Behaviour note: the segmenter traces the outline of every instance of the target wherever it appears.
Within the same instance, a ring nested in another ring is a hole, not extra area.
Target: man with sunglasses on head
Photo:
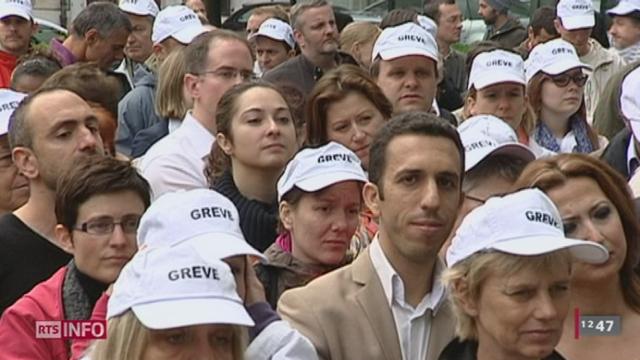
[[[3,359],[35,359],[66,360],[70,358],[70,347],[65,339],[40,339],[36,337],[36,327],[38,321],[89,320],[97,301],[110,284],[116,280],[121,270],[137,250],[136,234],[140,218],[150,203],[150,192],[149,185],[130,163],[101,155],[85,158],[71,168],[60,178],[55,200],[56,225],[55,234],[59,242],[67,252],[73,254],[73,259],[47,280],[39,284],[5,311],[0,321],[0,344]]]
[[[603,90],[613,75],[620,71],[624,65],[624,61],[619,55],[604,48],[595,40],[590,37],[595,24],[595,12],[591,0],[559,0],[556,9],[556,18],[554,22],[555,27],[562,39],[572,44],[575,48],[581,62],[590,66],[592,70],[588,73],[589,77],[584,88],[585,102],[588,124],[592,123],[595,109]]]

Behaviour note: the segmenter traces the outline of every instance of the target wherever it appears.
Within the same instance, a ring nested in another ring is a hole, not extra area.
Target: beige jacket
[[[283,318],[304,335],[314,344],[321,360],[402,360],[402,353],[392,311],[386,299],[382,285],[373,265],[368,248],[353,263],[316,279],[304,287],[288,290],[282,295],[278,304],[278,311]],[[435,313],[428,312],[432,319],[426,359],[409,359],[412,360],[436,360],[444,348],[454,337],[455,318],[447,301],[443,302]]]
[[[586,110],[587,112],[587,120],[590,125],[593,123],[593,117],[600,95],[613,75],[622,70],[625,64],[622,58],[617,54],[604,48],[594,39],[590,39],[591,51],[580,58],[581,61],[591,66],[592,70],[584,71],[590,75],[584,89]]]

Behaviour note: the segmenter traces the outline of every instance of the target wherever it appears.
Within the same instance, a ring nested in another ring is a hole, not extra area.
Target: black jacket
[[[627,150],[632,137],[631,132],[628,128],[625,127],[614,137],[605,149],[601,157],[601,159],[612,167],[625,177],[625,179],[629,180],[630,176],[627,163]]]
[[[477,359],[477,355],[478,343],[474,341],[467,340],[467,341],[460,342],[458,338],[451,341],[439,356],[438,360],[473,360]],[[543,359],[544,360],[566,360],[560,354],[554,351],[553,353]]]

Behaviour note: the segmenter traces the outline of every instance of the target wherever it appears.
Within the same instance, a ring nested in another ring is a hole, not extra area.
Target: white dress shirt
[[[204,172],[205,162],[204,160],[209,153],[214,142],[215,137],[188,112],[181,124],[177,129],[154,144],[145,155],[134,162],[144,177],[149,181],[152,191],[152,198],[156,199],[163,194],[183,189],[207,188],[208,184]]]
[[[416,360],[425,359],[427,354],[429,337],[431,329],[432,319],[437,311],[445,296],[445,290],[440,278],[443,268],[441,262],[436,262],[436,267],[433,276],[434,281],[431,290],[415,308],[409,304],[405,302],[405,293],[403,281],[389,262],[380,245],[377,234],[370,246],[369,254],[376,272],[380,280],[386,297],[392,311],[404,360]]]

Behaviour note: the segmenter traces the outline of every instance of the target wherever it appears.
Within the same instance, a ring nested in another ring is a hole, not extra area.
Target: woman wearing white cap
[[[287,163],[297,151],[296,131],[289,105],[279,90],[272,85],[264,82],[253,82],[238,85],[226,92],[219,102],[216,114],[217,134],[210,155],[210,162],[205,170],[212,188],[229,198],[237,208],[240,214],[240,224],[246,240],[258,250],[263,251],[273,243],[277,235],[277,218],[276,183]]]
[[[529,102],[537,118],[534,130],[530,135],[530,145],[534,150],[542,148],[558,153],[567,153],[571,152],[590,153],[606,145],[606,138],[601,140],[587,122],[584,98],[584,87],[589,77],[583,73],[583,69],[590,69],[590,66],[581,62],[573,46],[569,43],[561,39],[556,39],[535,47],[526,63],[527,91],[529,98]]]
[[[632,199],[624,178],[605,163],[591,156],[580,154],[563,154],[557,156],[532,162],[524,171],[515,186],[524,187],[534,186],[544,190],[559,209],[567,236],[601,244],[609,250],[610,256],[607,262],[600,264],[582,264],[576,266],[571,278],[571,309],[578,308],[583,315],[616,315],[621,317],[617,324],[621,332],[613,336],[581,336],[576,340],[573,328],[580,319],[570,315],[565,322],[565,332],[557,348],[568,359],[592,360],[611,359],[636,359],[640,351],[640,343],[636,340],[640,329],[640,278],[638,269],[640,228]]]
[[[392,105],[379,87],[364,70],[352,65],[343,65],[324,75],[316,84],[307,102],[307,116],[306,121],[307,143],[313,146],[322,145],[330,141],[334,141],[347,147],[357,155],[365,171],[368,167],[369,159],[369,149],[374,137],[391,116],[393,111]],[[370,211],[364,207],[361,216],[361,224],[353,239],[352,246],[352,252],[356,255],[368,245],[377,231],[377,225]]]
[[[511,359],[528,360],[560,360],[564,358],[554,350],[560,339],[563,331],[563,323],[569,309],[570,300],[569,285],[573,266],[572,257],[577,260],[596,264],[606,262],[609,253],[603,246],[590,242],[565,238],[560,215],[551,200],[541,190],[529,189],[499,198],[491,199],[468,215],[458,229],[447,254],[448,268],[443,275],[443,281],[448,288],[453,310],[457,318],[456,331],[457,336],[440,355],[439,360]]]
[[[533,121],[528,113],[526,90],[526,85],[523,60],[520,56],[513,52],[496,48],[488,47],[475,55],[470,69],[468,90],[464,108],[464,118],[479,115],[493,115],[508,123],[517,133],[519,141],[526,145],[528,141],[528,135],[532,128]]]
[[[362,187],[367,180],[359,160],[356,155],[344,146],[334,142],[317,148],[308,148],[301,151],[290,161],[278,182],[279,211],[282,231],[275,243],[264,252],[269,264],[258,264],[258,273],[265,286],[267,300],[275,307],[280,296],[285,290],[304,285],[311,280],[348,262],[349,258],[347,254],[353,236],[359,224],[362,201]]]
[[[123,270],[115,284],[108,306],[106,339],[98,341],[90,355],[91,360],[119,359],[124,360],[201,359],[243,359],[246,340],[246,327],[254,325],[236,291],[236,285],[230,267],[223,262],[203,258],[188,243],[174,247],[148,248],[139,252]]]

